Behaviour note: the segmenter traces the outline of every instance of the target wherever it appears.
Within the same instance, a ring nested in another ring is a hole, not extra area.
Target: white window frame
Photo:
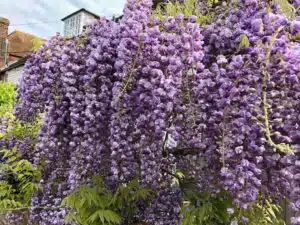
[[[82,13],[79,13],[69,18],[64,21],[64,35],[67,37],[71,37],[76,36],[80,34],[82,30],[81,26],[82,22]]]

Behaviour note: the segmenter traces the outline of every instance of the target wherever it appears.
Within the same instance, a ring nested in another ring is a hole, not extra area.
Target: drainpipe
[[[8,63],[8,42],[9,44],[8,39],[6,39],[5,42],[5,51],[4,58],[5,56],[4,61],[4,62],[5,67]]]

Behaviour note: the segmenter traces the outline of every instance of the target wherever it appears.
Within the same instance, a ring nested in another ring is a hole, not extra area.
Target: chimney
[[[5,64],[5,59],[7,56],[7,40],[8,34],[9,20],[5,18],[0,17],[0,68],[4,66]]]

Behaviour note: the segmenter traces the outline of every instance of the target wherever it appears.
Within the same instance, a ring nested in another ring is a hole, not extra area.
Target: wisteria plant
[[[213,199],[217,196],[230,196],[235,212],[242,212],[241,216],[227,218],[234,224],[251,224],[251,210],[285,200],[289,202],[291,210],[295,213],[300,210],[300,86],[299,1],[263,1],[253,0],[211,1],[169,1],[159,4],[154,12],[151,0],[127,0],[120,23],[103,18],[89,26],[85,34],[69,39],[56,35],[27,61],[19,91],[19,102],[15,110],[16,116],[21,123],[31,123],[43,116],[43,122],[33,151],[23,150],[23,154],[29,154],[34,166],[43,165],[42,177],[39,183],[43,190],[31,200],[30,224],[59,225],[67,224],[64,219],[70,209],[61,207],[61,202],[84,185],[91,185],[93,176],[101,176],[106,188],[113,192],[136,179],[141,187],[156,191],[151,200],[138,202],[136,213],[139,221],[152,225],[175,225],[185,221],[186,184],[195,193]],[[300,217],[292,216],[292,224],[300,224]]]

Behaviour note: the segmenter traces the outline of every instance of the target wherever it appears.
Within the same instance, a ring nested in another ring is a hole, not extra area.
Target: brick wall
[[[3,65],[4,67],[4,57],[6,49],[6,40],[8,35],[8,31],[9,21],[10,20],[0,17],[0,69]]]

